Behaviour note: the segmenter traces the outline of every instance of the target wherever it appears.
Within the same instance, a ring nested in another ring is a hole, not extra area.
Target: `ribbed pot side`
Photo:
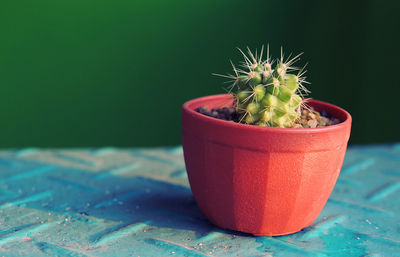
[[[220,227],[254,234],[275,236],[294,233],[312,224],[322,210],[330,195],[338,178],[345,154],[351,127],[351,115],[339,107],[311,99],[308,104],[317,110],[326,112],[330,115],[341,120],[339,124],[322,128],[294,129],[252,126],[216,119],[197,113],[194,109],[204,105],[213,108],[232,104],[232,97],[228,95],[215,95],[195,99],[185,103],[182,108],[182,140],[185,162],[191,188],[197,203],[204,214],[211,222]]]

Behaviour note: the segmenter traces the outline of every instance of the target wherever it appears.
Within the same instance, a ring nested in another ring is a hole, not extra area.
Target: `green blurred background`
[[[211,76],[212,72],[225,73],[230,71],[229,58],[236,62],[241,58],[235,47],[256,49],[269,42],[274,57],[279,55],[280,46],[292,53],[304,52],[303,60],[309,62],[308,77],[313,98],[334,103],[348,110],[354,116],[351,143],[378,143],[400,141],[399,101],[400,87],[397,77],[399,57],[399,1],[242,1],[236,0],[172,1],[38,0],[2,0],[0,4],[0,138],[0,147],[8,147],[137,146],[180,145],[180,109],[183,102],[196,97],[224,92],[221,78]]]

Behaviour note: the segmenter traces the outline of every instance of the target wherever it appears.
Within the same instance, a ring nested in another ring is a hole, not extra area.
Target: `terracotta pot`
[[[330,195],[338,178],[345,154],[351,127],[351,115],[339,107],[312,99],[308,104],[320,111],[324,110],[330,115],[341,120],[341,124],[320,128],[310,128],[306,129],[263,127],[241,124],[209,117],[193,110],[204,105],[213,108],[232,105],[232,95],[214,95],[199,98],[186,102],[182,108],[182,140],[186,167],[191,188],[198,205],[206,217],[214,224],[222,228],[260,235],[276,236],[294,233],[312,224],[322,210]]]

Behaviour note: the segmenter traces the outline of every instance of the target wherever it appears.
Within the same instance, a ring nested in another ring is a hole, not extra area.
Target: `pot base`
[[[297,233],[308,227],[307,225],[306,227],[296,230],[295,230],[291,232],[274,233],[251,233],[252,235],[257,236],[283,236]],[[310,223],[309,227],[311,225]]]
[[[273,233],[267,232],[263,233],[265,232],[244,231],[239,229],[224,227],[218,225],[212,222],[210,222],[214,225],[219,228],[232,231],[249,234],[255,236],[272,236],[270,237],[279,236],[283,236],[297,233],[310,226],[311,226],[312,223],[300,229],[292,230],[294,231],[285,232]]]

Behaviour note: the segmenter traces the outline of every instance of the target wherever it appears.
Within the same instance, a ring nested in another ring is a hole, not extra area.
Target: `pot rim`
[[[182,109],[189,114],[194,118],[201,120],[203,122],[210,122],[216,125],[225,126],[257,132],[268,132],[298,134],[307,133],[324,133],[329,132],[335,130],[342,130],[351,125],[352,119],[351,115],[345,110],[333,104],[325,102],[312,99],[308,99],[307,102],[311,105],[316,104],[321,106],[325,106],[329,109],[334,110],[342,114],[345,118],[344,120],[337,124],[324,127],[310,128],[290,128],[270,127],[266,127],[246,124],[223,120],[212,117],[196,112],[194,105],[197,105],[198,102],[205,102],[215,100],[220,98],[228,100],[234,95],[228,94],[218,94],[216,95],[211,95],[195,98],[184,103]]]

